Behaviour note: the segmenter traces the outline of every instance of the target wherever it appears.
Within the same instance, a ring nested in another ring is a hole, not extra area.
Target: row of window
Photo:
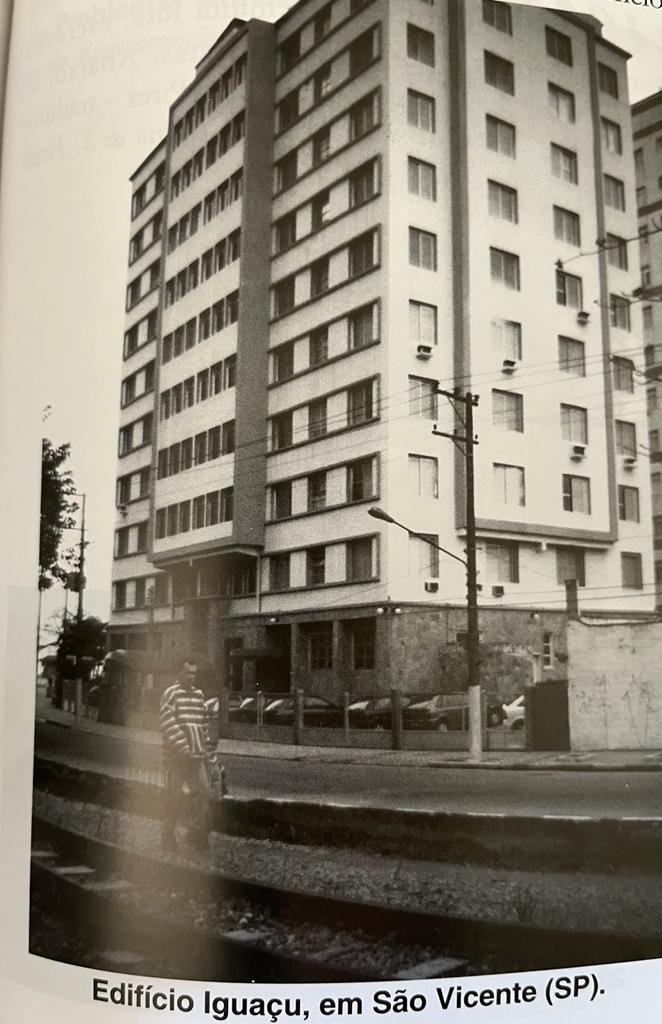
[[[195,129],[205,121],[206,117],[214,111],[221,101],[225,100],[241,85],[244,80],[248,55],[244,54],[212,84],[206,94],[199,98],[173,125],[173,148],[177,148],[182,142],[192,134]]]
[[[493,463],[493,495],[496,502],[501,505],[524,507],[526,503],[525,472],[523,467],[507,464]],[[572,474],[562,474],[562,507],[564,511],[581,514],[587,516],[591,514],[591,490],[589,478]],[[639,497],[637,488],[622,486],[618,490],[620,518],[639,522]]]
[[[345,620],[340,626],[346,631],[349,644],[351,669],[356,670],[374,670],[377,663],[376,622],[374,618]],[[323,621],[300,625],[300,629],[306,648],[308,669],[312,671],[323,671],[333,669],[334,662],[333,623]]]
[[[274,522],[301,514],[310,513],[372,499],[378,497],[378,456],[370,455],[341,465],[322,469],[308,475],[274,483],[268,488],[267,513],[269,521]]]
[[[283,383],[299,373],[322,365],[332,359],[347,353],[360,350],[379,341],[379,305],[376,300],[349,312],[341,318],[311,330],[308,335],[284,343],[273,349],[270,355],[270,383]]]
[[[228,265],[240,258],[241,252],[241,242],[240,229],[236,229],[228,236],[220,241],[213,247],[203,253],[201,257],[194,260],[166,282],[164,291],[166,308],[171,306]]]
[[[278,48],[278,74],[283,74],[295,65],[303,55],[321,43],[333,29],[343,23],[335,17],[339,6],[329,2],[317,11],[313,17],[298,28],[281,43]],[[349,18],[353,17],[367,6],[373,0],[350,0]]]
[[[152,442],[153,415],[151,412],[121,428],[119,432],[118,456],[122,457]]]
[[[191,407],[196,404],[221,393],[222,390],[234,387],[236,382],[236,355],[232,355],[224,361],[219,360],[210,367],[204,369],[161,393],[159,416],[160,420],[166,420]]]
[[[125,332],[124,339],[124,348],[123,355],[125,359],[129,357],[145,345],[156,340],[158,323],[158,312],[156,309],[151,311],[144,317]]]
[[[147,520],[133,525],[121,528],[115,531],[114,558],[120,558],[132,555],[143,553],[147,550],[148,534],[148,525]]]
[[[200,432],[193,437],[185,439],[159,450],[157,460],[157,479],[164,479],[178,474],[192,468],[234,452],[236,441],[235,421],[234,419]]]
[[[195,346],[196,342],[201,342],[207,339],[213,334],[234,323],[238,320],[239,305],[239,291],[235,290],[224,298],[220,299],[211,307],[204,310],[196,317],[192,318],[184,324],[179,326],[172,332],[164,336],[162,347],[162,362],[167,363]]]
[[[137,260],[150,246],[160,240],[162,229],[164,212],[161,208],[130,240],[129,251],[129,263],[131,264]]]
[[[380,25],[375,24],[356,38],[346,47],[336,53],[333,58],[318,68],[312,76],[304,81],[281,99],[276,108],[276,132],[283,132],[349,80],[361,74],[380,54]]]
[[[156,510],[156,539],[158,540],[199,529],[233,521],[233,487],[227,487],[181,502],[176,503]]]
[[[272,288],[272,317],[277,318],[285,315],[307,302],[321,297],[332,289],[348,282],[376,268],[379,263],[379,231],[375,228],[362,234],[332,252],[320,257],[311,264],[280,280]]]
[[[121,396],[121,406],[124,407],[153,390],[155,374],[155,360],[151,361],[133,373],[122,381]]]
[[[147,205],[155,196],[162,192],[165,185],[166,169],[165,163],[160,164],[144,183],[134,192],[132,197],[131,216],[133,220]]]
[[[490,583],[520,583],[520,547],[517,542],[485,542],[485,580]],[[556,564],[556,582],[562,586],[569,581],[575,581],[579,587],[587,586],[587,579],[585,551],[580,548],[557,546],[555,550]],[[638,553],[622,552],[621,557],[621,566],[622,586],[639,590],[643,585],[642,578],[642,556]]]
[[[377,577],[377,537],[368,536],[327,545],[269,555],[268,563],[269,571],[268,588],[270,592],[286,591],[294,588],[369,581]]]
[[[281,412],[270,418],[269,447],[270,452],[278,452],[296,445],[316,440],[345,429],[361,426],[378,418],[379,412],[377,377],[351,385],[345,389],[323,396],[301,406]]]
[[[172,175],[170,183],[170,197],[172,201],[186,190],[208,169],[245,137],[245,112],[242,111],[236,115],[177,171]]]
[[[125,506],[134,501],[141,500],[149,497],[150,491],[151,468],[148,466],[120,477],[116,481],[116,504],[118,508]]]
[[[300,178],[314,168],[319,167],[347,146],[357,141],[381,123],[380,89],[376,89],[354,103],[350,107],[316,130],[311,136],[281,158],[274,164],[274,191],[278,193],[292,186]]]
[[[159,259],[155,261],[138,276],[130,282],[127,288],[126,305],[127,312],[151,291],[159,286],[161,261]]]
[[[362,205],[380,192],[379,159],[375,157],[363,164],[331,186],[327,187],[316,194],[302,206],[290,211],[275,222],[273,236],[273,254],[283,253],[299,241],[317,231],[343,214]]]

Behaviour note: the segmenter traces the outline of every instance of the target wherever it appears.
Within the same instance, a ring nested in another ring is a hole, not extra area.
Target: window
[[[421,497],[438,498],[439,494],[438,479],[438,460],[433,457],[409,454],[408,459],[408,481],[410,492]]]
[[[347,390],[347,421],[349,426],[356,426],[368,422],[374,418],[375,414],[373,398],[373,381],[368,381],[354,385]]]
[[[408,122],[410,125],[431,133],[435,133],[435,102],[434,98],[410,89],[407,95]]]
[[[291,411],[287,411],[273,417],[271,424],[271,449],[277,451],[290,446],[293,442],[292,415]]]
[[[376,160],[371,160],[355,170],[349,175],[350,205],[351,208],[358,206],[372,198],[375,194],[376,190]]]
[[[575,99],[574,94],[552,83],[548,83],[548,103],[551,113],[557,118],[568,123],[574,123],[576,118],[575,103]]]
[[[639,492],[638,488],[629,486],[619,485],[618,490],[618,498],[619,520],[636,522],[640,522],[639,496]]]
[[[416,345],[421,344],[432,346],[437,344],[437,307],[430,304],[409,300],[409,328],[410,340]]]
[[[294,244],[296,240],[296,212],[291,212],[278,220],[275,225],[275,251],[279,253],[284,251]]]
[[[588,423],[587,410],[582,407],[578,407],[565,404],[561,404],[560,408],[561,412],[561,435],[563,439],[573,443],[579,443],[585,445],[588,443]]]
[[[278,108],[279,114],[279,131],[283,131],[291,125],[298,119],[299,113],[299,90],[295,89],[281,100]]]
[[[523,398],[519,394],[493,389],[492,394],[492,420],[496,429],[500,431],[506,431],[523,432]]]
[[[434,66],[435,62],[434,39],[434,35],[430,32],[409,23],[407,25],[407,56],[412,59],[416,60],[430,66]]]
[[[438,535],[422,534],[409,535],[409,566],[411,574],[416,574],[421,577],[439,578],[439,551],[434,545],[438,544]]]
[[[318,623],[310,627],[307,632],[309,655],[310,670],[324,670],[331,669],[333,665],[333,627],[331,622],[326,623]]]
[[[610,266],[624,270],[628,270],[628,257],[627,242],[622,238],[613,234],[607,234],[606,241],[606,245],[607,261]],[[642,284],[643,282],[643,273],[644,269],[642,266]]]
[[[235,450],[235,420],[230,420],[222,425],[222,431],[221,454],[232,454]]]
[[[518,199],[516,190],[500,183],[489,179],[488,184],[488,209],[490,215],[502,219],[515,223],[518,223]]]
[[[551,145],[551,152],[552,172],[554,176],[570,183],[578,184],[578,162],[576,153],[553,143]]]
[[[522,331],[520,323],[503,319],[491,321],[492,339],[501,358],[519,361],[522,357]]]
[[[271,555],[269,561],[269,586],[271,591],[286,590],[290,588],[290,556],[288,552],[283,554]]]
[[[625,194],[624,185],[621,180],[607,174],[604,174],[604,199],[605,205],[620,211],[624,211],[626,207],[625,204]]]
[[[513,158],[516,156],[516,130],[514,125],[488,114],[486,117],[486,140],[487,148],[491,150]]]
[[[329,257],[325,256],[313,263],[310,269],[310,282],[311,298],[317,298],[329,290]]]
[[[646,205],[648,201],[647,188],[646,186],[637,187],[635,195],[636,199],[636,205],[638,209]]]
[[[328,357],[328,327],[315,328],[309,335],[309,365],[313,367],[321,365],[327,361]]]
[[[206,512],[205,525],[210,526],[217,525],[219,521],[220,508],[219,493],[217,490],[206,495]]]
[[[543,632],[542,655],[542,663],[544,668],[548,668],[552,667],[554,657],[553,640],[553,634],[550,632]]]
[[[233,487],[228,487],[220,490],[220,522],[230,522],[233,520],[234,500],[234,496]]]
[[[236,386],[237,359],[236,354],[227,357],[224,363],[224,385],[227,390]]]
[[[484,70],[486,83],[501,91],[514,96],[515,89],[514,76],[514,66],[511,62],[488,51],[484,51]]]
[[[583,550],[578,548],[564,547],[557,547],[556,552],[557,581],[561,586],[570,581],[575,581],[578,587],[582,587],[586,585],[585,562],[585,554]]]
[[[274,298],[274,316],[278,317],[287,313],[293,309],[295,304],[295,276],[292,275],[275,284],[273,292]]]
[[[504,464],[493,463],[493,488],[495,500],[500,504],[524,507],[525,503],[525,472],[523,467]]]
[[[372,343],[377,336],[376,319],[377,306],[374,302],[356,310],[348,315],[348,346],[351,351],[360,349]]]
[[[652,452],[657,452],[660,448],[660,431],[656,429],[649,432],[649,446]]]
[[[373,537],[355,539],[346,543],[346,577],[348,581],[355,582],[367,580],[373,578]]]
[[[600,62],[598,64],[598,82],[600,91],[616,99],[619,97],[618,78],[616,71],[612,68]]]
[[[558,340],[559,346],[559,370],[574,376],[584,377],[586,372],[585,363],[585,348],[584,343],[573,339],[560,336]]]
[[[617,454],[629,457],[636,457],[637,453],[636,424],[627,421],[615,420],[616,448]]]
[[[308,511],[315,511],[326,507],[326,471],[323,470],[310,475],[307,479],[307,497]]]
[[[546,51],[548,55],[570,66],[573,64],[572,49],[572,43],[570,38],[566,35],[546,25],[545,31],[546,41]]]
[[[483,0],[482,7],[482,14],[484,22],[499,31],[512,35],[512,16],[510,4],[493,0]]]
[[[285,40],[279,47],[280,65],[280,72],[283,73],[296,63],[300,56],[300,32],[295,32]]]
[[[365,32],[351,43],[349,50],[349,66],[350,76],[353,77],[357,75],[369,65],[375,55],[375,42],[378,38],[374,27]]]
[[[332,64],[329,62],[324,65],[316,72],[313,81],[315,103],[319,103],[327,93],[331,91],[332,85]]]
[[[408,179],[409,193],[430,200],[436,200],[436,169],[434,165],[428,163],[413,157],[408,157]]]
[[[274,382],[281,382],[290,378],[294,372],[294,346],[293,342],[287,342],[274,350],[272,354],[272,370]]]
[[[590,492],[590,480],[584,477],[576,476],[569,474],[563,474],[562,481],[562,499],[564,511],[589,515],[591,511]]]
[[[310,403],[308,407],[308,433],[309,439],[313,440],[324,436],[327,432],[327,402],[326,398],[320,398]]]
[[[574,246],[580,246],[581,242],[580,229],[580,219],[578,214],[557,206],[553,206],[554,226],[554,234],[555,238]]]
[[[492,280],[501,283],[506,287],[515,290],[520,290],[520,265],[519,256],[502,250],[491,247],[490,250],[490,260],[491,276]]]
[[[435,234],[417,228],[409,227],[409,261],[411,265],[422,268],[435,271],[437,268],[437,240]]]
[[[326,550],[324,546],[317,546],[306,551],[306,582],[308,586],[315,586],[324,584],[325,580],[325,558]]]
[[[649,264],[645,264],[641,266],[641,284],[642,288],[646,288],[650,287],[651,283],[651,268]],[[652,315],[652,309],[651,312]]]
[[[486,546],[486,558],[487,578],[490,582],[503,583],[519,583],[519,549],[517,543],[489,542]]]
[[[638,148],[634,151],[635,171],[639,174],[643,174],[645,170],[645,166],[644,155],[642,148]]]
[[[293,150],[276,163],[276,187],[279,192],[291,186],[297,180],[297,151]]]
[[[317,194],[313,199],[311,205],[311,221],[313,230],[319,230],[324,224],[328,218],[330,207],[330,193],[328,189]]]
[[[330,153],[331,139],[330,128],[324,127],[315,134],[312,141],[313,159],[313,165],[317,166],[327,159]]]
[[[359,276],[374,268],[376,264],[375,253],[375,231],[370,231],[353,240],[348,246],[349,266],[349,278],[351,279]]]
[[[582,309],[583,301],[583,291],[581,278],[557,269],[556,274],[556,298],[557,304],[580,310]]]
[[[357,102],[351,108],[349,112],[350,130],[350,138],[353,142],[364,136],[378,123],[379,111],[379,93],[375,91]]]
[[[376,632],[374,619],[352,620],[350,626],[352,645],[352,662],[354,670],[371,670],[375,668],[376,662]]]
[[[316,45],[327,35],[331,28],[331,14],[332,4],[328,3],[315,15],[314,26],[314,38]]]
[[[437,381],[409,376],[409,415],[430,419],[436,419],[438,407],[437,396]]]
[[[375,462],[373,457],[369,456],[350,463],[347,467],[347,502],[353,502],[365,500],[373,497],[375,493]]]
[[[272,521],[290,517],[292,513],[292,488],[291,481],[285,481],[272,485],[270,491],[270,513]]]
[[[638,553],[631,553],[621,552],[622,585],[626,588],[635,589],[643,589],[642,556]]]
[[[603,145],[606,151],[619,155],[622,154],[622,136],[621,129],[619,124],[603,117],[601,120],[601,132]]]
[[[630,301],[625,297],[612,294],[610,297],[610,321],[612,327],[619,328],[628,331],[630,330]]]
[[[612,357],[612,367],[613,383],[614,389],[632,393],[634,390],[634,363],[629,359],[622,357]]]

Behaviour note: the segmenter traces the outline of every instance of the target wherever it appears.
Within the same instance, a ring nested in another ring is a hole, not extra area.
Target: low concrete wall
[[[637,622],[591,625],[578,622],[568,622],[569,683],[568,690],[571,750],[613,749],[617,750],[662,749],[662,622]]]

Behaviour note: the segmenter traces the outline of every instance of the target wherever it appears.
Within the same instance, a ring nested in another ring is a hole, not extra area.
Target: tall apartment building
[[[646,390],[648,414],[648,443],[651,477],[654,546],[655,550],[655,576],[658,607],[662,606],[662,309],[659,304],[662,299],[662,231],[656,229],[662,228],[662,90],[633,105],[632,116],[639,224],[641,275],[641,300],[646,377],[640,383]]]
[[[113,645],[207,652],[228,686],[361,693],[434,685],[444,653],[462,646],[465,632],[464,567],[417,538],[367,516],[373,504],[463,559],[465,540],[463,457],[452,442],[432,432],[462,429],[438,388],[475,391],[478,556],[482,637],[541,651],[546,672],[562,673],[564,582],[576,579],[583,609],[641,614],[653,609],[649,471],[639,452],[647,428],[643,391],[635,383],[644,366],[638,306],[625,298],[639,283],[635,189],[625,52],[602,37],[599,23],[589,17],[485,0],[302,0],[276,23],[233,21],[197,67],[194,81],[171,107],[167,138],[134,174],[112,627]]]

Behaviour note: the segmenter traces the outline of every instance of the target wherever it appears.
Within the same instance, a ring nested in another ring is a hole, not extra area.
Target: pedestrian
[[[165,780],[165,793],[162,828],[162,845],[165,850],[176,850],[176,824],[181,817],[187,824],[189,842],[198,850],[207,849],[211,820],[211,784],[209,766],[214,757],[208,722],[208,713],[203,692],[197,685],[197,664],[190,658],[185,660],[175,683],[164,691],[160,706],[160,722]]]

